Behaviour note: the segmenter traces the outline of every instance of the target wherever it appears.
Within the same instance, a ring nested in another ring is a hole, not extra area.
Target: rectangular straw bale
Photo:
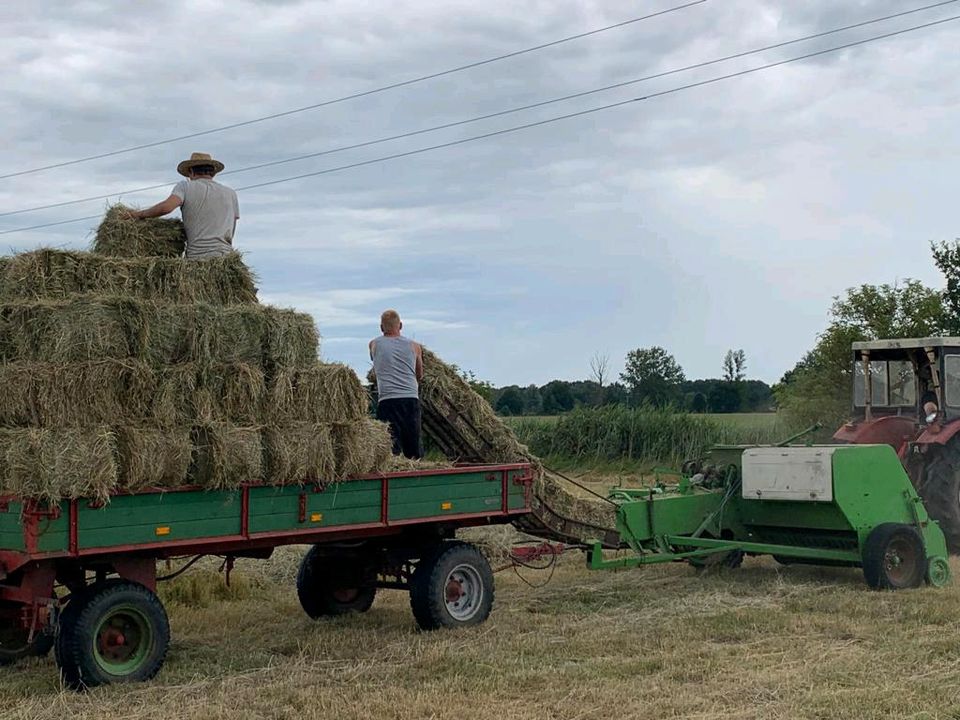
[[[0,425],[11,426],[30,424],[45,427],[75,427],[117,423],[149,416],[154,389],[152,372],[145,365],[133,362],[105,360],[96,362],[74,363],[39,363],[17,362],[0,365],[0,385],[6,389],[0,396]]]
[[[177,302],[207,302],[215,304],[257,303],[254,277],[238,253],[205,260],[187,260],[179,258],[118,258],[88,253],[47,249],[12,255],[0,268],[0,300],[64,299],[79,295],[108,295]]]
[[[355,476],[369,474],[384,471],[392,454],[392,438],[387,424],[370,419],[358,420],[360,421],[331,423],[331,434],[336,462],[336,478],[340,480]]]
[[[273,374],[270,385],[267,413],[273,422],[343,422],[361,419],[369,415],[370,405],[369,394],[352,369],[345,365],[337,363],[316,363],[304,369],[282,368]]]
[[[236,488],[242,483],[259,481],[262,477],[262,442],[260,428],[236,426],[228,423],[209,423],[195,428],[193,438],[196,451],[191,473],[191,482],[209,489],[225,489]]]
[[[167,428],[124,426],[117,429],[119,468],[119,485],[123,490],[133,491],[149,488],[172,488],[185,485],[192,458],[193,446],[191,440],[191,431],[189,427]]]
[[[263,432],[264,466],[264,479],[271,484],[278,485],[315,483],[325,485],[334,479],[336,474],[336,465],[329,424],[303,422],[287,425],[266,427]]]
[[[0,306],[0,346],[6,359],[29,360],[48,362],[72,362],[131,357],[139,355],[146,343],[148,319],[142,303],[128,298],[106,298],[93,300],[18,302]]]
[[[206,366],[196,363],[186,363],[162,367],[157,371],[151,416],[159,426],[168,427],[196,422],[203,423],[222,421],[251,425],[261,422],[265,392],[265,383],[263,373],[258,367],[241,363],[228,363]]]
[[[191,325],[187,334],[188,344],[187,354],[190,360],[207,364],[236,362],[262,365],[267,321],[263,306],[256,305],[236,305],[221,307],[208,304],[190,305]]]
[[[186,238],[183,223],[178,219],[153,218],[141,220],[128,217],[130,209],[120,204],[115,204],[108,209],[96,232],[91,248],[92,252],[104,255],[128,257],[158,256],[167,257],[178,257],[183,254]]]
[[[317,362],[319,351],[319,337],[316,325],[312,316],[289,309],[285,309],[268,306],[263,306],[265,317],[264,362],[266,368],[298,368],[309,367]]]
[[[5,492],[23,497],[56,502],[62,499],[89,498],[105,502],[117,487],[116,436],[108,427],[88,429],[48,429],[40,428],[8,429],[0,431],[0,452],[2,456],[0,484]]]

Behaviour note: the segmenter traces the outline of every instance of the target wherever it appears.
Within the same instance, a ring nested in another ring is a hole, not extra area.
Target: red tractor
[[[939,521],[951,553],[960,554],[960,437],[955,437],[960,431],[960,337],[936,337],[917,339],[896,339],[853,343],[854,368],[853,419],[834,433],[834,440],[859,444],[889,444],[896,450],[931,517]]]

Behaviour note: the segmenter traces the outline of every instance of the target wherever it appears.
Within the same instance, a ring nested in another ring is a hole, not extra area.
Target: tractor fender
[[[911,441],[917,434],[917,425],[914,419],[902,416],[885,416],[870,421],[850,422],[845,424],[833,434],[833,439],[841,442],[853,444],[888,444],[896,451],[900,451],[904,444]]]
[[[933,445],[935,444],[944,445],[948,444],[955,435],[960,432],[960,421],[956,421],[945,425],[938,422],[927,426],[913,442],[919,445]]]

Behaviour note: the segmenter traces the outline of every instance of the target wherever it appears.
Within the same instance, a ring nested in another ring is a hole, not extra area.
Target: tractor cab
[[[907,442],[927,436],[929,441],[942,443],[952,437],[952,433],[941,434],[945,426],[960,417],[960,337],[933,337],[917,339],[888,339],[853,343],[853,397],[852,420],[837,431],[835,439],[854,443],[877,442],[890,444],[900,451]]]

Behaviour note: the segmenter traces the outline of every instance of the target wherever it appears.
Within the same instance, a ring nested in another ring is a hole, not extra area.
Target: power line
[[[421,154],[550,124],[681,92],[709,85],[851,48],[960,20],[960,14],[946,18],[882,34],[755,67],[691,83],[633,98],[580,111],[448,142],[299,175],[238,187],[237,191],[250,190],[333,173]],[[0,231],[2,235],[83,221],[100,217],[96,215],[68,220]]]
[[[301,107],[205,130],[67,161],[1,175],[0,180],[78,164],[154,147],[252,125],[364,97],[442,77],[552,47],[633,24],[706,3],[708,0],[693,0],[684,4],[589,31],[482,60],[375,88]]]
[[[491,113],[358,143],[331,148],[325,150],[225,171],[220,175],[231,175],[367,147],[375,145],[478,122],[595,94],[718,64],[788,46],[867,26],[955,3],[960,0],[945,0],[933,4],[864,21],[734,54],[588,90]],[[170,182],[100,195],[53,203],[0,213],[0,217],[5,217],[78,204],[169,187]]]

